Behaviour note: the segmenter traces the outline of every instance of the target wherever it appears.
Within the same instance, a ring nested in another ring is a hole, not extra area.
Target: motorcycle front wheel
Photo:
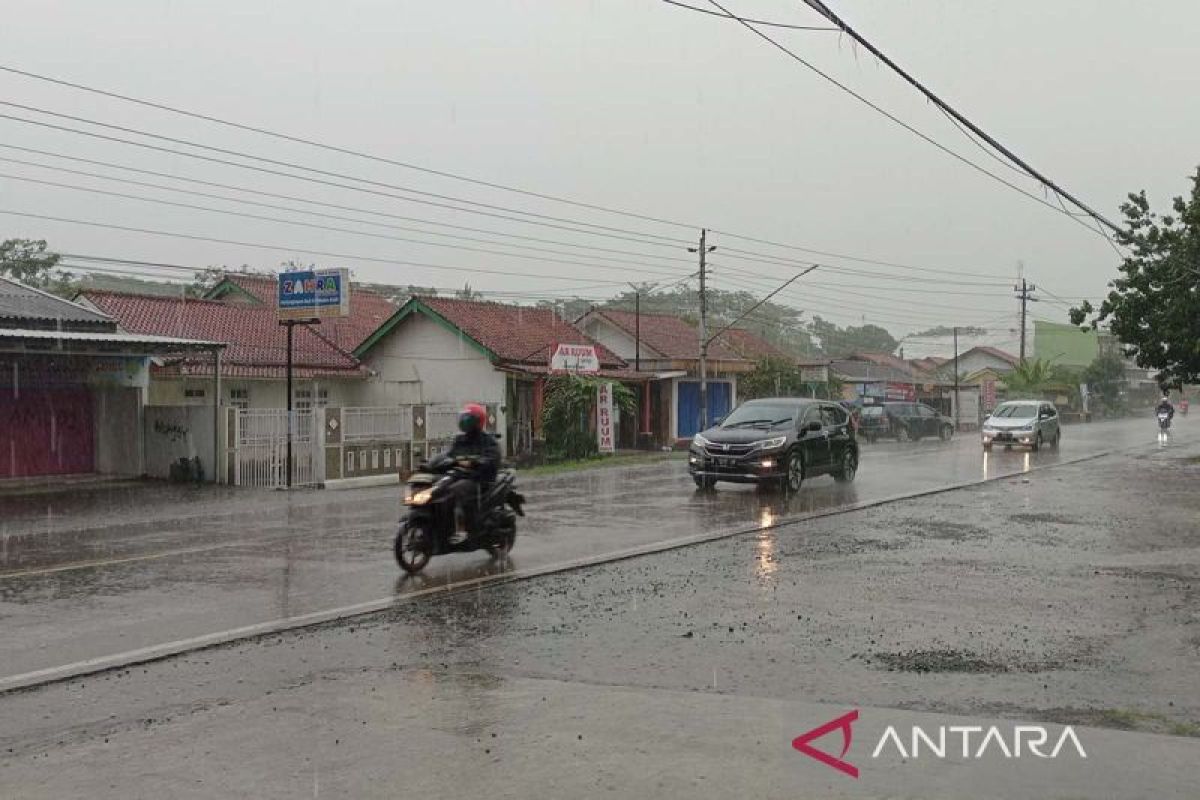
[[[497,539],[496,543],[487,545],[487,549],[492,558],[499,560],[505,558],[511,551],[515,543],[516,529],[515,524],[497,533]]]
[[[432,537],[427,529],[420,525],[414,525],[402,524],[397,533],[394,544],[394,552],[397,563],[407,574],[416,574],[422,571],[431,559],[433,546]]]

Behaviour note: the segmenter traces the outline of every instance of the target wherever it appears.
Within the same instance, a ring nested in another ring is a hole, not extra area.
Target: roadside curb
[[[865,510],[896,502],[941,494],[994,482],[1020,478],[1030,473],[1073,465],[1143,448],[1111,449],[1031,468],[1025,471],[969,480],[922,490],[851,503],[843,506],[802,513],[772,522],[680,537],[599,555],[593,555],[526,569],[478,577],[414,591],[399,597],[389,597],[240,627],[6,677],[0,679],[0,695],[30,690],[73,679],[159,661],[179,655],[233,643],[377,613],[430,596],[453,594],[637,558],[731,538],[794,526],[812,520]]]

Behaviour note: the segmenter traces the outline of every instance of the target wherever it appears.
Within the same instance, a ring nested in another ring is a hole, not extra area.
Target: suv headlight
[[[697,433],[693,436],[692,445],[699,448],[702,448],[712,443],[701,435]]]
[[[755,442],[754,444],[757,448],[765,450],[773,449],[781,447],[785,445],[787,440],[787,436],[781,436]]]

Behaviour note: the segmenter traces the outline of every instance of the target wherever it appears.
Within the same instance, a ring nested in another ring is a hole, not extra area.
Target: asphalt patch
[[[986,657],[969,651],[956,649],[935,649],[931,650],[914,649],[900,652],[876,652],[872,659],[892,671],[923,673],[978,673],[1037,672],[1055,668],[1056,665],[1044,662],[1029,662],[1018,660],[1003,661]]]

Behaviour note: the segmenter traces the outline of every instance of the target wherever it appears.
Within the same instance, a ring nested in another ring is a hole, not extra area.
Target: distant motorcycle
[[[1171,416],[1169,412],[1165,410],[1161,410],[1157,412],[1157,416],[1160,432],[1164,433],[1167,432],[1170,427],[1171,421]]]
[[[454,552],[469,552],[485,548],[494,558],[502,558],[512,550],[516,534],[516,515],[523,516],[524,497],[516,491],[516,476],[512,469],[501,469],[494,482],[486,486],[479,505],[474,533],[463,542],[456,544],[450,541],[455,529],[455,504],[451,486],[463,480],[471,480],[471,468],[443,455],[420,467],[408,480],[403,501],[409,510],[401,521],[394,543],[394,553],[398,564],[406,573],[415,574],[423,570],[433,556]]]

